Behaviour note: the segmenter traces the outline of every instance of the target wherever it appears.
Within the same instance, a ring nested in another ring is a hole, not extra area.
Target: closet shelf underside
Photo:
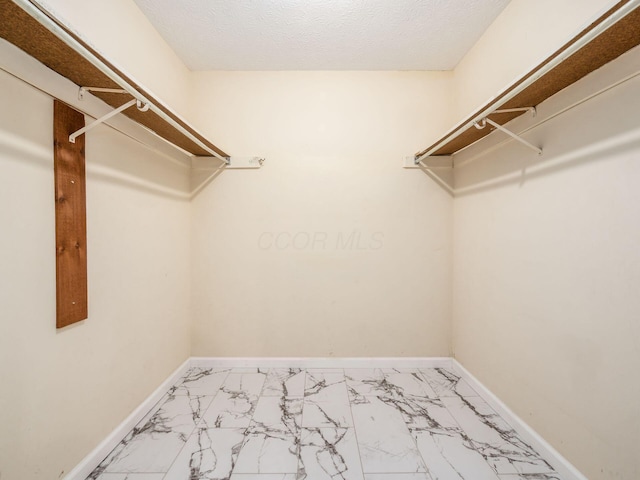
[[[10,0],[0,0],[0,37],[15,45],[51,69],[79,86],[118,89],[123,88],[101,70],[53,33],[19,6]],[[206,146],[223,157],[230,156],[213,144],[156,98],[116,67],[70,30],[57,22],[60,27],[96,59],[134,88],[136,92],[147,98],[161,111],[180,127],[173,125],[152,110],[143,112],[136,108],[128,108],[123,114],[154,132],[169,142],[194,155],[201,156],[212,156],[209,152],[182,131],[186,131]],[[100,92],[91,93],[116,109],[131,99],[129,95]]]
[[[430,156],[445,156],[452,155],[481,139],[493,131],[496,127],[489,127],[482,129],[472,128],[473,120],[489,109],[498,110],[535,106],[636,46],[640,44],[640,8],[636,8],[556,66],[511,98],[506,99],[532,77],[539,75],[548,64],[559,56],[566,54],[567,49],[585,35],[597,27],[614,13],[627,4],[628,0],[620,2],[549,57],[502,92],[448,132],[427,148],[415,154],[416,159],[422,157],[431,151]],[[487,115],[498,124],[503,125],[524,113],[511,111],[510,113],[491,113]],[[450,137],[449,141],[439,147],[437,146]]]

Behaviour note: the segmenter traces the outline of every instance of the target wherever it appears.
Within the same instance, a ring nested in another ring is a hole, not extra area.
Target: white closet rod
[[[77,137],[84,134],[88,131],[105,122],[110,118],[120,113],[126,109],[136,104],[137,100],[133,99],[128,102],[97,119],[93,122],[78,130],[69,135],[69,142],[74,143]]]
[[[158,148],[153,146],[134,135],[108,122],[104,122],[103,125],[123,135],[133,141],[168,160],[182,168],[186,168],[190,169],[191,167],[185,164]],[[59,98],[49,90],[34,82],[32,79],[28,80],[17,74],[12,70],[0,65],[0,72],[3,72],[15,79],[33,88],[39,92],[53,99]],[[84,109],[77,105],[69,104],[74,109],[86,116],[97,119],[98,117],[93,113]],[[185,155],[191,156],[191,155],[167,141],[153,132],[149,130],[150,133],[181,153]]]
[[[497,103],[504,104],[513,98],[576,52],[614,24],[631,12],[640,5],[640,0],[631,0],[616,11],[591,30],[568,47],[559,55],[554,58],[532,75],[511,91],[488,106],[466,123],[461,123],[452,129],[443,139],[420,156],[415,158],[415,163],[418,164],[455,138],[478,122],[495,112],[498,108]]]
[[[59,22],[48,13],[47,10],[34,0],[12,0],[30,15],[94,66],[109,78],[130,94],[137,100],[143,104],[147,104],[153,112],[211,155],[217,158],[226,164],[229,164],[229,159],[222,156],[206,145],[199,139],[177,122],[163,110],[158,107],[150,100],[139,92],[129,83],[106,65],[64,29]]]
[[[595,92],[590,94],[583,98],[567,106],[562,108],[554,113],[544,117],[543,119],[523,129],[517,135],[522,135],[537,128],[563,114],[601,95],[623,84],[640,76],[640,71],[636,71]],[[453,165],[454,168],[460,168],[502,147],[509,140],[507,139],[496,144],[460,162]]]

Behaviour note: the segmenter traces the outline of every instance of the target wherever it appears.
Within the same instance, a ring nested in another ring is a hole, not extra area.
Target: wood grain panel
[[[62,102],[54,100],[54,163],[56,242],[56,298],[57,304],[56,327],[61,328],[88,318],[86,226],[85,146],[85,134],[78,137],[75,143],[69,142],[69,135],[85,126],[84,115],[71,108]]]

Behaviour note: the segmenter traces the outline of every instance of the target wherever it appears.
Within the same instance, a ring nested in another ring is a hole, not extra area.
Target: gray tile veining
[[[304,396],[305,380],[306,372],[302,369],[298,368],[280,369],[276,368],[269,371],[267,375],[263,391],[261,396],[273,396],[300,397]]]
[[[258,400],[266,375],[257,373],[230,373],[227,377],[202,419],[207,428],[229,428],[248,427]]]
[[[353,428],[304,428],[301,434],[298,474],[298,480],[331,480],[337,478],[347,480],[363,480],[363,475],[358,447]]]
[[[462,379],[448,368],[399,368],[262,368],[258,367],[216,368],[197,367],[189,370],[100,464],[87,479],[94,480],[507,480],[563,480],[549,464],[530,446]]]
[[[530,474],[553,473],[553,468],[534,451],[532,447],[525,443],[509,425],[479,397],[443,397],[442,400],[469,440],[471,446],[483,456],[498,474]]]
[[[424,369],[420,372],[430,385],[434,391],[439,397],[458,396],[478,396],[478,394],[468,385],[466,381],[462,379],[456,374],[445,368],[436,368],[432,369]]]
[[[303,418],[303,427],[325,427],[344,428],[353,426],[345,377],[343,373],[307,372],[304,395]]]
[[[203,427],[198,427],[191,436],[165,476],[163,480],[225,480],[229,478],[236,462],[241,447],[244,441],[244,429],[210,429]]]

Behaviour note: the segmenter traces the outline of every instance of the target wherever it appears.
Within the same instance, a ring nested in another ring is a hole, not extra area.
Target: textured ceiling
[[[510,0],[134,0],[168,43],[191,70],[451,70],[455,66]]]

